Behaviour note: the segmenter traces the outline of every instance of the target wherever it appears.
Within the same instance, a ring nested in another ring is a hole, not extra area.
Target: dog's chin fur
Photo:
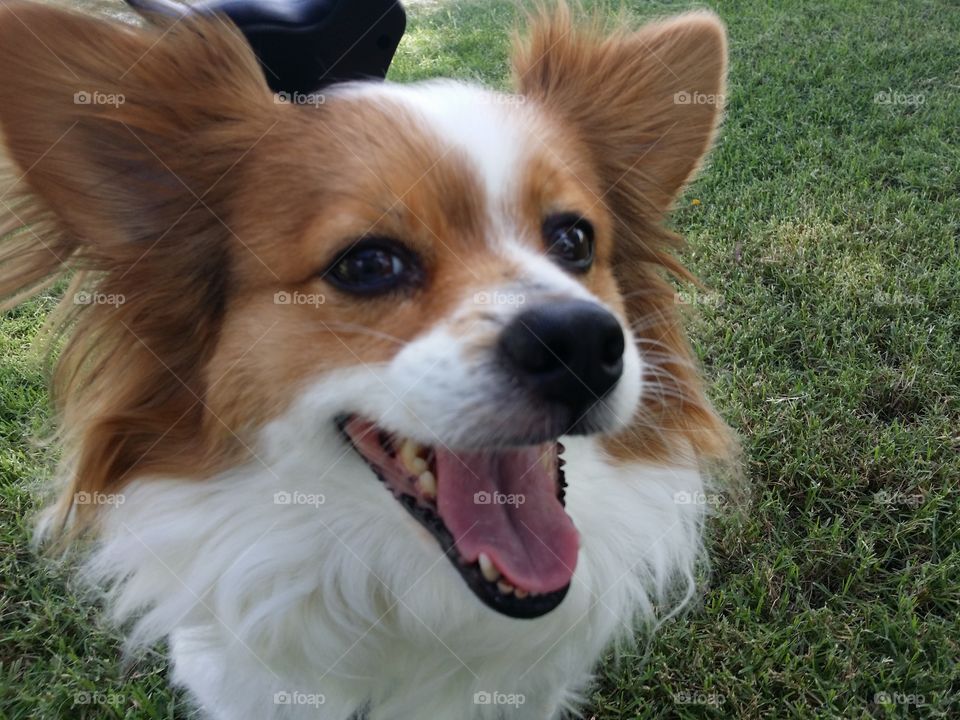
[[[615,638],[629,636],[637,620],[654,622],[654,606],[678,606],[691,591],[703,505],[676,501],[678,497],[695,497],[702,487],[699,473],[693,469],[611,464],[598,443],[590,438],[563,438],[567,451],[567,508],[582,537],[580,556],[569,594],[557,609],[536,620],[514,620],[490,611],[473,596],[434,541],[371,476],[367,466],[329,429],[317,428],[311,408],[299,407],[266,428],[258,460],[202,484],[150,478],[127,488],[125,502],[106,513],[101,543],[87,566],[86,575],[97,587],[109,586],[114,620],[132,624],[131,650],[171,636],[174,678],[215,718],[353,718],[367,706],[369,720],[493,718],[506,709],[510,718],[553,718],[576,702],[602,652]],[[517,707],[475,703],[476,692],[523,698]],[[299,504],[274,503],[275,493],[301,493]],[[284,693],[301,704],[277,705]]]
[[[473,595],[430,534],[404,511],[330,422],[342,397],[352,394],[371,370],[337,373],[312,387],[286,414],[264,427],[253,461],[204,482],[144,478],[125,489],[122,502],[102,515],[101,540],[83,572],[92,587],[107,588],[114,621],[129,628],[129,653],[170,637],[174,682],[186,688],[212,718],[305,718],[391,720],[497,718],[505,709],[511,718],[552,719],[577,706],[599,656],[617,638],[629,638],[638,622],[648,628],[690,598],[704,505],[688,501],[702,492],[701,474],[693,467],[614,463],[595,437],[565,437],[566,509],[581,534],[581,550],[570,590],[558,608],[535,620],[516,620],[491,611]],[[478,692],[522,699],[510,707],[475,702]]]

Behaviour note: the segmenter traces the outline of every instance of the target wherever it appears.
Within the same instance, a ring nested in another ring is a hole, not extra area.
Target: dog
[[[561,3],[534,10],[514,44],[510,93],[445,79],[405,84],[360,81],[331,86],[312,102],[286,103],[269,92],[257,59],[235,27],[215,16],[136,27],[20,0],[0,6],[0,125],[5,150],[0,291],[9,308],[69,275],[70,282],[50,320],[59,354],[51,387],[63,451],[56,496],[41,518],[40,537],[84,552],[83,579],[103,591],[111,619],[125,628],[129,652],[168,641],[173,678],[208,718],[553,719],[575,712],[605,649],[692,595],[711,464],[730,458],[735,441],[706,396],[670,278],[693,279],[675,255],[682,240],[663,225],[666,214],[711,147],[721,117],[726,65],[725,29],[715,14],[697,11],[630,29],[580,19]]]

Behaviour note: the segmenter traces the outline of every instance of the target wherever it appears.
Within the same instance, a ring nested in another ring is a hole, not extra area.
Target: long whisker
[[[384,332],[353,323],[341,322],[334,321],[325,323],[327,331],[332,332],[342,331],[348,333],[360,334],[390,341],[398,345],[405,346],[410,342]]]

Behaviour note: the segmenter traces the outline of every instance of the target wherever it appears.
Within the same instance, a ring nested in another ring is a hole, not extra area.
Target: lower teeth
[[[397,448],[392,437],[381,430],[379,437],[381,447],[392,457],[399,455],[402,463],[413,476],[417,490],[422,497],[429,500],[435,500],[437,495],[437,479],[429,469],[430,457],[424,458],[421,454],[424,448],[413,441],[406,440]],[[530,597],[529,591],[517,588],[503,578],[486,553],[480,553],[477,562],[482,575],[486,581],[496,584],[498,591],[504,595],[512,595],[521,600]],[[559,498],[563,500],[563,489],[566,485],[562,468],[566,463],[565,459],[557,457],[556,468],[560,487]],[[397,499],[405,504],[416,505],[418,501],[411,495],[394,493]],[[540,457],[540,461],[546,469],[551,469],[553,459],[547,452]],[[558,454],[563,452],[563,446],[557,442]]]

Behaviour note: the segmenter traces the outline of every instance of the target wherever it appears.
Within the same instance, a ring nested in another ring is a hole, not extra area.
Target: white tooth
[[[415,461],[421,450],[420,444],[408,439],[404,441],[400,451],[400,456],[404,464],[409,471],[414,474],[419,474],[420,471],[417,470]]]
[[[494,582],[498,580],[500,576],[500,572],[495,567],[489,557],[484,553],[480,553],[478,559],[479,566],[482,574],[485,579],[490,582]]]
[[[423,473],[427,471],[428,467],[427,462],[423,458],[418,456],[413,459],[412,464],[412,468],[418,475]]]
[[[430,471],[425,471],[420,474],[418,478],[418,487],[423,495],[431,499],[435,498],[437,493],[437,485],[435,476]]]
[[[526,591],[519,588],[515,588],[514,592],[515,596],[519,599],[525,599],[530,594]]]
[[[510,594],[514,592],[515,588],[511,584],[504,581],[499,581],[497,585],[499,591],[504,594]]]

